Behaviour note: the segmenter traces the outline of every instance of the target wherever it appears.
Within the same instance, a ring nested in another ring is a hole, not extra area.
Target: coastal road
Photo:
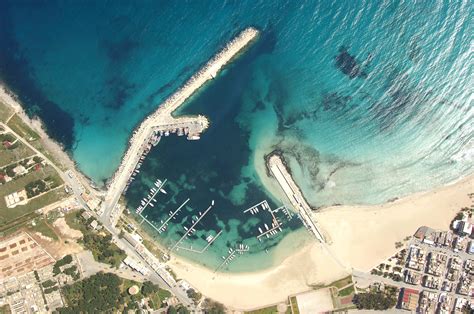
[[[1,126],[7,131],[12,134],[26,146],[31,149],[34,153],[40,157],[48,164],[55,169],[58,174],[65,183],[70,186],[77,199],[84,208],[88,208],[86,203],[82,197],[82,186],[77,182],[64,173],[61,169],[48,158],[41,152],[32,145],[25,139],[15,132],[9,126],[2,122],[0,122],[0,126]]]
[[[150,273],[148,280],[152,281],[152,282],[170,290],[178,299],[182,304],[194,310],[194,303],[180,287],[171,287],[152,269],[148,265],[129,243],[118,237],[118,231],[111,223],[107,216],[98,217],[95,212],[91,211],[91,214],[97,218],[112,235],[114,241],[119,247],[125,251],[128,256],[131,256],[137,259],[147,266]],[[24,144],[55,169],[64,182],[70,186],[77,199],[84,208],[89,208],[82,197],[83,188],[79,182],[71,178],[42,153],[4,123],[0,122],[0,126],[1,126],[20,140]]]

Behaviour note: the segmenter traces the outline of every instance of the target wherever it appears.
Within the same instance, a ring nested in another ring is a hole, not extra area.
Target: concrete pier
[[[194,140],[199,139],[200,134],[209,126],[209,122],[205,116],[183,117],[175,118],[171,115],[175,111],[191,96],[202,86],[209,80],[215,78],[219,71],[256,38],[259,32],[253,28],[247,28],[229,43],[218,53],[199,71],[194,75],[176,92],[160,105],[156,111],[145,119],[134,132],[130,140],[129,146],[118,169],[110,181],[107,194],[102,206],[102,216],[111,218],[110,225],[114,226],[121,213],[114,213],[118,201],[122,193],[129,183],[130,177],[136,174],[136,168],[141,159],[151,148],[154,136],[156,137],[158,132],[163,132],[166,136],[170,133],[185,134],[189,140]]]
[[[324,243],[325,240],[317,225],[316,221],[312,217],[311,212],[311,208],[306,201],[299,188],[294,181],[283,162],[282,158],[277,154],[273,154],[267,159],[268,165],[267,165],[275,179],[276,179],[292,205],[298,212],[303,222],[307,228],[320,242]]]

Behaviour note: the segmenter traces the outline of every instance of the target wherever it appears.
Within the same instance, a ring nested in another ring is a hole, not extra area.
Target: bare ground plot
[[[22,216],[30,213],[45,206],[58,201],[68,195],[65,192],[62,188],[53,189],[46,193],[31,199],[26,205],[19,205],[13,208],[7,208],[5,200],[6,195],[22,190],[25,186],[27,184],[34,181],[51,177],[55,180],[61,180],[54,169],[49,166],[47,166],[37,171],[31,172],[24,176],[16,179],[1,186],[0,187],[0,229],[6,225]]]
[[[332,300],[330,288],[324,288],[314,291],[312,291],[302,294],[296,296],[299,312],[303,314],[309,314],[329,312],[335,309],[334,308]]]
[[[61,218],[56,219],[53,224],[54,227],[58,229],[62,236],[66,238],[77,239],[81,238],[82,236],[82,232],[78,230],[71,228],[66,222],[65,218],[61,217]]]
[[[11,115],[13,113],[13,109],[9,106],[0,101],[0,120],[1,122],[5,122]]]
[[[11,237],[0,240],[0,278],[7,278],[11,276],[19,276],[31,271],[45,266],[54,262],[54,259],[26,233],[22,232]]]

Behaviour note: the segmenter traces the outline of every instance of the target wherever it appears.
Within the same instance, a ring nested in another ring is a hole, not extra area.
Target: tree
[[[371,292],[369,293],[362,293],[355,295],[353,301],[356,305],[358,309],[386,310],[395,306],[397,299],[389,295],[386,295],[380,292]]]
[[[167,310],[167,314],[177,314],[177,310],[173,307],[175,306],[169,306]]]
[[[145,281],[142,286],[141,291],[144,296],[148,296],[154,293],[158,292],[159,288],[158,286],[149,281]]]

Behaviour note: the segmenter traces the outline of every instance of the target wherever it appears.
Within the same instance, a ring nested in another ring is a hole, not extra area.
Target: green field
[[[26,184],[41,179],[48,177],[52,178],[59,183],[63,183],[54,169],[50,166],[46,166],[38,171],[33,171],[22,177],[20,177],[1,186],[0,187],[0,228],[4,227],[12,221],[20,217],[54,202],[58,201],[68,195],[62,188],[55,189],[31,200],[26,205],[19,205],[13,208],[7,208],[5,200],[6,195],[22,190]]]
[[[330,287],[335,287],[339,289],[344,287],[352,283],[352,277],[350,276],[346,276],[348,277],[343,278],[332,283],[327,286]]]
[[[38,232],[42,234],[42,235],[50,238],[54,240],[58,240],[59,239],[57,235],[53,230],[47,223],[44,218],[34,219],[35,225],[35,226],[29,225],[28,229],[34,232]]]
[[[278,313],[277,308],[276,306],[273,306],[269,307],[256,310],[250,311],[246,311],[245,314],[273,314]]]
[[[7,124],[11,129],[26,140],[30,142],[40,139],[39,135],[28,126],[24,123],[18,115],[16,115],[11,118]]]
[[[0,167],[3,167],[7,165],[35,154],[31,149],[20,142],[18,142],[14,145],[17,147],[8,149],[3,146],[1,142],[0,144]]]
[[[297,302],[297,298],[294,296],[290,298],[291,310],[293,314],[299,314],[299,310]]]
[[[349,286],[341,290],[339,290],[338,295],[341,297],[348,296],[354,293],[355,292],[354,287],[352,284],[351,286]]]

